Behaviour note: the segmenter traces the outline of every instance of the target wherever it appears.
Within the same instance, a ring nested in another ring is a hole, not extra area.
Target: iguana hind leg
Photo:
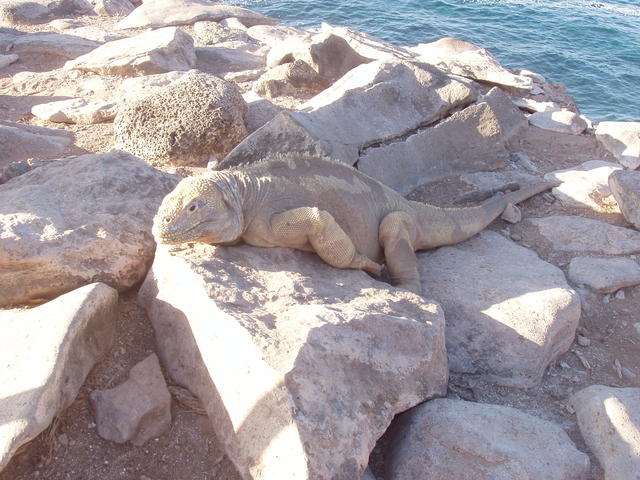
[[[271,230],[276,239],[281,242],[282,246],[289,246],[295,248],[302,248],[308,243],[313,249],[326,263],[337,268],[348,269],[361,269],[379,276],[381,270],[381,266],[367,257],[359,253],[350,238],[338,224],[330,213],[314,207],[300,207],[276,214],[271,219]]]
[[[417,261],[414,247],[417,234],[415,223],[408,213],[402,212],[393,212],[386,215],[381,222],[379,229],[379,240],[384,252],[385,260],[392,284],[421,295],[421,283],[417,268]]]

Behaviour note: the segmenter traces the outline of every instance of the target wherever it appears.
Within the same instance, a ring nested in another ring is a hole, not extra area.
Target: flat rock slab
[[[624,166],[630,169],[636,169],[640,167],[640,122],[600,122],[596,129],[596,136],[599,142],[614,155],[619,162]]]
[[[70,70],[77,70],[90,71],[105,75],[137,76],[155,74],[178,70],[188,70],[194,67],[196,63],[196,58],[193,40],[189,35],[175,27],[168,27],[145,32],[136,36],[113,41],[106,43],[87,54],[66,63],[64,68]]]
[[[255,45],[249,44],[245,42],[232,42],[228,44],[221,44],[214,46],[199,47],[195,48],[197,60],[196,65],[199,70],[219,76],[223,76],[225,73],[256,69],[264,67],[266,61],[264,55],[255,49]]]
[[[616,388],[598,385],[593,385],[573,395],[570,400],[576,412],[581,433],[587,445],[595,455],[605,472],[605,480],[640,480],[640,388]]]
[[[526,119],[504,93],[495,87],[488,95],[479,99],[477,103],[453,114],[435,126],[422,129],[402,140],[374,146],[363,150],[358,161],[358,169],[403,194],[407,194],[417,186],[455,173],[493,170],[506,166],[509,158],[506,143],[514,133],[526,127]]]
[[[469,402],[451,399],[434,399],[399,416],[392,426],[393,437],[387,457],[387,480],[458,480],[462,479],[485,480],[525,480],[534,479],[557,480],[586,480],[591,471],[589,457],[578,450],[560,426],[524,413],[511,407]]]
[[[549,216],[551,217],[529,219],[525,221],[536,227],[540,235],[552,244],[553,248],[560,251],[573,252],[589,252],[597,254],[614,255],[624,255],[640,252],[640,232],[626,228],[612,225],[596,220],[575,216]]]
[[[41,119],[54,122],[76,124],[93,124],[111,121],[115,118],[117,107],[116,103],[103,101],[93,101],[83,98],[79,98],[36,105],[31,110],[32,114]]]
[[[155,243],[150,231],[153,217],[163,197],[175,186],[176,178],[155,170],[143,161],[124,152],[86,155],[54,162],[26,173],[0,186],[0,307],[42,298],[50,298],[95,281],[101,281],[123,291],[140,282],[145,275],[153,257]]]
[[[374,36],[361,32],[349,27],[343,26],[335,26],[322,22],[320,29],[322,32],[329,33],[342,37],[356,52],[366,58],[378,60],[415,60],[417,55],[406,48],[398,46]]]
[[[81,27],[64,30],[66,34],[87,39],[101,44],[108,42],[126,38],[126,36],[93,26],[83,26]]]
[[[20,58],[17,54],[9,54],[7,55],[0,55],[0,68],[3,68],[15,62]]]
[[[73,143],[74,138],[72,133],[62,130],[52,129],[16,123],[0,120],[0,143],[3,147],[2,156],[0,160],[0,167],[5,166],[12,162],[25,160],[30,158],[45,159],[50,159],[60,157]]]
[[[583,163],[580,167],[551,172],[545,175],[545,179],[563,182],[559,186],[552,189],[553,195],[565,205],[569,207],[587,208],[600,213],[619,213],[620,210],[609,186],[609,176],[614,172],[621,169],[620,165],[613,163],[596,160]]]
[[[4,310],[0,311],[0,370],[0,471],[19,447],[34,438],[48,426],[54,418],[73,402],[88,373],[100,357],[106,353],[113,343],[117,318],[118,293],[104,284],[96,283],[78,289],[36,308],[24,310]]]
[[[245,246],[219,247],[197,244],[192,248],[173,251],[159,245],[153,267],[140,290],[140,299],[153,324],[158,344],[158,353],[166,369],[175,382],[190,389],[204,404],[217,435],[243,478],[258,479],[361,478],[376,440],[384,433],[394,415],[425,400],[446,393],[447,375],[443,314],[438,306],[408,292],[394,289],[369,277],[362,271],[334,269],[320,260],[315,254],[282,248],[257,248]]]
[[[578,294],[568,286],[561,270],[542,260],[533,252],[520,246],[492,231],[485,231],[469,241],[418,255],[424,295],[441,303],[447,319],[446,334],[451,371],[485,376],[489,380],[504,385],[524,388],[538,385],[548,365],[572,345],[581,312]]]
[[[114,388],[106,390],[95,390],[91,392],[90,397],[91,404],[96,416],[97,433],[104,439],[119,443],[131,442],[134,446],[141,446],[150,440],[159,436],[169,429],[171,425],[171,395],[165,382],[157,356],[152,354],[131,369],[128,380]]]
[[[608,183],[623,215],[633,226],[640,230],[640,171],[617,170],[610,175],[608,179]]]
[[[214,3],[206,0],[147,0],[116,25],[116,29],[147,28],[155,28],[178,25],[189,25],[201,20],[219,21],[231,17],[236,18],[246,26],[263,25],[273,25],[279,22],[256,12],[244,8]]]
[[[115,146],[140,156],[150,162],[162,164],[205,166],[210,161],[218,161],[248,135],[244,121],[247,110],[246,103],[237,87],[215,76],[193,71],[170,83],[160,90],[139,99],[128,101],[120,106],[114,124]]]
[[[20,32],[10,33],[0,31],[0,51],[6,51],[10,48],[12,53],[21,55],[28,54],[54,55],[67,59],[74,59],[90,52],[100,46],[100,43],[80,37],[72,35],[49,32],[25,33]]]
[[[316,153],[327,155],[352,165],[357,162],[360,150],[369,145],[398,138],[420,127],[443,117],[454,108],[468,104],[475,99],[475,92],[464,84],[431,67],[396,61],[376,61],[353,68],[338,81],[300,107],[301,111],[282,114],[251,135],[227,156],[223,163],[225,167],[257,161],[277,153],[287,152]]]
[[[622,288],[640,284],[640,265],[635,261],[629,258],[602,258],[576,257],[571,260],[569,267],[569,279],[576,284],[585,286],[599,293],[612,293]]]
[[[556,132],[577,135],[581,134],[588,126],[587,122],[578,114],[572,111],[566,110],[548,110],[541,112],[537,112],[529,116],[528,120],[530,124],[539,128]]]
[[[39,24],[48,22],[55,18],[66,17],[73,16],[80,13],[88,13],[90,4],[74,0],[59,0],[55,1],[47,0],[3,0],[0,6],[0,26],[27,25]]]

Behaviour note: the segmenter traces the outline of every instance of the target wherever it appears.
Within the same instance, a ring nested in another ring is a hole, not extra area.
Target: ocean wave
[[[486,0],[462,0],[461,3],[500,6],[516,6],[532,8],[538,6],[545,9],[574,9],[607,11],[622,15],[640,17],[640,6],[628,4],[612,3],[611,2],[587,0]],[[452,0],[451,4],[460,3]]]

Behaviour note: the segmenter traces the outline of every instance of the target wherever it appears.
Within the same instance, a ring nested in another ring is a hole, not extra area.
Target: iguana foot
[[[382,265],[378,264],[362,254],[356,253],[352,262],[352,268],[362,269],[372,274],[377,277],[381,275]]]
[[[395,287],[407,290],[413,293],[420,295],[422,295],[422,289],[420,283],[406,282],[408,283],[399,283],[394,285]]]

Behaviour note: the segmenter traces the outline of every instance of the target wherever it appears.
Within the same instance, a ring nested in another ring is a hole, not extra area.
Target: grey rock
[[[204,0],[147,0],[117,24],[115,29],[152,28],[180,25],[189,25],[202,20],[219,21],[231,17],[238,18],[244,25],[249,26],[265,24],[270,25],[278,23],[278,21],[244,8],[214,3]]]
[[[514,243],[491,231],[486,231],[464,243],[418,254],[418,262],[424,294],[442,304],[447,320],[446,329],[447,347],[451,371],[479,375],[499,384],[523,388],[538,385],[547,366],[571,347],[581,313],[580,301],[577,293],[568,286],[561,270],[542,260],[533,252]]]
[[[581,433],[587,445],[595,455],[605,472],[605,480],[640,480],[640,388],[616,388],[599,385],[593,385],[574,394],[571,398],[571,402],[575,410]]]
[[[572,111],[566,110],[546,110],[546,111],[534,113],[528,117],[529,123],[536,127],[560,133],[564,133],[576,135],[582,134],[588,126],[587,122],[578,114]]]
[[[291,96],[295,97],[312,96],[318,93],[328,87],[329,83],[308,64],[300,59],[295,61],[275,67],[269,70],[256,81],[253,86],[253,90],[261,96],[272,99],[283,96]]]
[[[79,98],[35,105],[32,109],[32,114],[39,118],[53,122],[77,124],[93,124],[111,121],[115,118],[116,112],[116,104],[111,102],[99,101],[92,101],[85,98]]]
[[[527,219],[527,222],[535,226],[541,236],[552,243],[554,249],[561,251],[576,252],[588,252],[609,255],[624,255],[640,252],[640,232],[622,227],[614,226],[604,222],[587,218],[575,216],[551,216],[544,218]]]
[[[0,310],[0,319],[3,332],[0,336],[0,364],[2,368],[2,379],[0,388],[0,471],[20,446],[27,443],[48,427],[52,420],[72,403],[92,367],[110,348],[114,339],[117,316],[118,293],[104,284],[97,283],[85,286],[38,307],[30,309]]]
[[[423,125],[440,119],[453,109],[469,103],[475,99],[475,92],[460,82],[431,67],[396,61],[376,61],[356,67],[331,86],[300,107],[302,111],[282,114],[255,132],[231,152],[222,163],[226,167],[259,160],[277,152],[314,152],[324,154],[352,165],[358,160],[359,151],[369,145],[401,137]]]
[[[95,390],[91,392],[90,397],[91,404],[95,414],[98,434],[104,439],[119,443],[131,442],[134,446],[140,446],[148,441],[161,435],[171,427],[171,395],[168,389],[161,370],[158,358],[154,353],[137,364],[131,369],[128,380],[114,388],[106,390]]]
[[[87,39],[95,42],[104,43],[127,38],[123,35],[116,33],[93,26],[81,26],[83,27],[73,28],[65,30],[66,34]]]
[[[358,169],[402,193],[406,194],[418,185],[456,173],[492,170],[506,166],[509,156],[505,144],[516,132],[526,127],[526,120],[505,94],[496,88],[476,104],[455,113],[435,126],[423,129],[405,139],[366,149],[362,152],[358,162]]]
[[[208,73],[218,76],[222,76],[229,72],[234,72],[250,70],[264,67],[266,61],[264,56],[261,52],[256,50],[255,45],[244,42],[232,42],[230,43],[222,43],[215,46],[199,47],[195,49],[197,60],[197,68],[202,71]]]
[[[557,480],[585,480],[590,473],[590,464],[588,456],[578,450],[568,436],[560,426],[505,406],[482,404],[450,399],[434,399],[399,416],[392,426],[394,434],[387,457],[387,480],[458,480],[463,479],[486,480],[527,480],[534,479]]]
[[[354,50],[359,54],[366,58],[378,60],[415,60],[417,55],[406,48],[394,45],[379,38],[356,30],[345,26],[335,26],[322,22],[320,31],[342,37],[350,46]]]
[[[617,202],[622,213],[628,222],[640,231],[640,171],[619,170],[612,172],[608,179],[608,184]]]
[[[136,7],[128,0],[89,0],[94,10],[98,15],[107,16],[124,16],[130,14]]]
[[[0,166],[4,166],[11,162],[25,160],[30,158],[47,159],[60,157],[73,143],[74,135],[67,131],[27,125],[0,120],[0,143],[3,147],[3,157],[0,161]]]
[[[181,79],[189,73],[188,71],[173,71],[170,72],[152,75],[147,75],[140,77],[126,78],[121,84],[117,96],[121,102],[125,102],[139,100],[149,95],[160,92],[166,87],[176,81]]]
[[[18,32],[17,33],[0,31],[0,51],[7,51],[10,47],[11,53],[22,55],[31,54],[51,55],[61,57],[65,59],[74,59],[90,52],[101,45],[97,42],[92,41],[84,38],[72,35],[49,32],[26,33]]]
[[[91,8],[90,4],[82,0],[4,0],[0,5],[0,26],[28,25],[46,23],[54,18],[58,18],[72,16],[80,13],[88,13]]]
[[[52,162],[28,172],[0,186],[0,284],[4,285],[0,292],[0,306],[22,303],[35,299],[50,298],[92,282],[101,281],[121,291],[131,288],[144,277],[153,257],[155,243],[150,231],[153,216],[163,197],[175,186],[176,179],[154,169],[141,160],[123,152],[88,155]]]
[[[640,264],[629,258],[602,258],[576,257],[571,260],[568,273],[571,281],[578,285],[584,285],[594,291],[601,293],[613,293],[622,288],[635,285],[640,284]]]
[[[386,286],[360,271],[333,269],[311,253],[281,248],[219,247],[198,244],[191,248],[173,252],[160,244],[151,270],[141,289],[139,297],[155,328],[160,359],[174,381],[190,389],[203,402],[217,435],[243,478],[261,479],[326,478],[361,478],[373,446],[397,413],[446,391],[447,375],[443,317],[439,307],[413,294]]]
[[[236,41],[247,42],[250,38],[244,30],[236,30],[225,27],[216,22],[210,21],[199,21],[194,24],[195,39],[197,46],[212,45],[223,42],[232,41]]]
[[[289,42],[292,37],[299,38],[309,38],[312,34],[304,30],[293,27],[278,25],[258,25],[250,27],[246,31],[247,35],[257,41],[270,47],[273,47],[282,42]]]
[[[587,208],[594,211],[604,213],[615,213],[619,212],[618,204],[613,197],[608,182],[610,174],[622,168],[614,163],[595,160],[584,163],[575,168],[551,172],[545,175],[545,179],[560,181],[560,185],[552,189],[552,194],[566,206],[570,207]]]
[[[70,70],[77,70],[90,71],[106,75],[136,76],[162,73],[177,70],[188,70],[194,67],[196,62],[196,57],[192,37],[175,27],[169,27],[142,33],[136,36],[113,41],[106,43],[87,54],[66,63],[64,68]]]
[[[20,58],[17,54],[9,54],[7,55],[0,55],[0,69],[5,67],[15,62]]]
[[[248,133],[252,133],[270,121],[280,113],[281,109],[269,101],[260,97],[253,92],[248,92],[242,95],[247,103],[247,113],[245,117],[245,122]]]
[[[605,148],[611,152],[622,165],[630,169],[637,169],[640,165],[640,122],[600,122],[596,129],[596,136],[598,140]]]
[[[127,101],[120,106],[114,123],[115,141],[116,147],[140,156],[148,161],[162,163],[171,162],[178,165],[205,165],[211,160],[221,158],[240,142],[247,134],[244,119],[247,110],[246,103],[235,85],[211,75],[193,71],[166,86],[161,90],[136,100]]]

